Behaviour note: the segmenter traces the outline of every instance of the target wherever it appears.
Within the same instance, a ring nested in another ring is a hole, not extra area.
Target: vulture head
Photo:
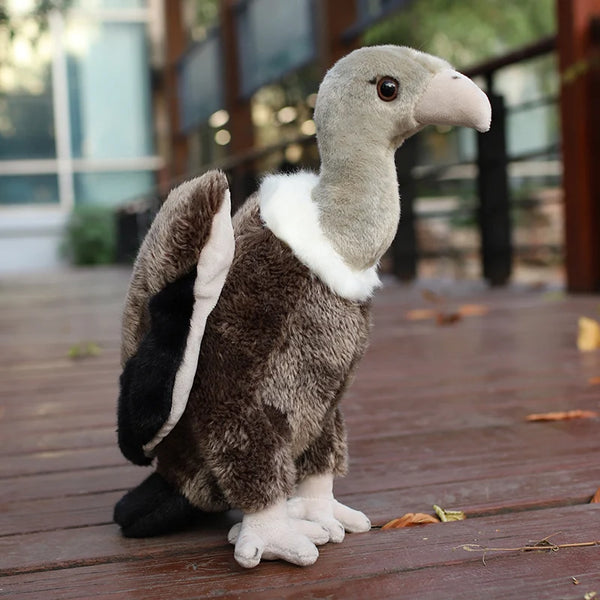
[[[486,95],[470,79],[456,71],[443,59],[406,47],[388,45],[361,48],[340,59],[328,72],[320,86],[314,115],[319,143],[325,146],[341,132],[354,138],[358,143],[383,145],[395,150],[407,138],[429,124],[470,127],[482,132],[489,130],[491,118],[491,108]]]

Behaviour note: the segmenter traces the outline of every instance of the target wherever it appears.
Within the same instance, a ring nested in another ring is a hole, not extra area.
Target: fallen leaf
[[[433,508],[436,514],[442,522],[449,522],[454,521],[465,520],[467,515],[462,511],[454,510],[450,510],[444,509],[437,505],[433,505]]]
[[[580,581],[575,577],[570,578],[572,579],[572,583],[575,585],[579,585]]]
[[[436,320],[439,325],[447,325],[455,323],[461,320],[462,316],[460,313],[450,313],[439,311],[436,315]]]
[[[459,314],[464,317],[469,316],[481,316],[487,314],[490,308],[484,305],[474,304],[466,304],[460,306],[458,310]]]
[[[600,487],[599,487],[593,496],[590,501],[590,503],[600,503]]]
[[[409,310],[405,315],[407,320],[423,320],[432,319],[436,317],[437,311],[430,309],[415,309],[413,310]]]
[[[600,322],[590,318],[584,317],[580,317],[578,323],[578,332],[577,345],[579,350],[583,352],[592,351],[600,348]]]
[[[401,528],[440,522],[436,517],[422,513],[406,513],[406,514],[387,523],[381,528],[383,530]]]
[[[545,301],[554,302],[564,300],[565,296],[565,292],[561,290],[551,290],[544,293],[542,297]]]
[[[542,413],[537,413],[531,414],[526,417],[526,421],[532,422],[555,421],[559,421],[575,419],[595,418],[599,415],[594,411],[576,409],[578,410],[561,411]]]
[[[600,376],[596,377],[592,377],[588,380],[588,384],[591,385],[600,385]]]
[[[67,354],[69,358],[74,359],[79,359],[89,357],[97,356],[101,354],[102,350],[99,345],[94,342],[84,342],[79,344],[75,344],[70,347]]]
[[[589,591],[591,592],[587,592],[584,596],[584,600],[591,600],[597,597],[597,592],[595,591]]]

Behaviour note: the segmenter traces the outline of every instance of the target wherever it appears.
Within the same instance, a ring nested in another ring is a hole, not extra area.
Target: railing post
[[[167,191],[172,181],[183,176],[189,171],[188,158],[189,154],[187,137],[181,130],[179,110],[178,83],[178,61],[187,46],[187,35],[182,15],[181,2],[174,0],[165,0],[164,8],[165,26],[165,53],[166,57],[164,87],[166,97],[169,126],[170,155],[168,160],[169,170],[161,175],[163,189]]]
[[[412,137],[405,141],[403,145],[396,153],[395,160],[400,193],[401,215],[397,233],[391,248],[393,274],[403,281],[410,281],[416,278],[417,272],[417,262],[418,258],[414,211],[414,202],[416,195],[416,185],[411,173],[416,163],[416,157],[417,137]]]
[[[492,124],[489,132],[478,135],[478,189],[480,201],[478,214],[481,239],[481,253],[483,277],[493,286],[505,285],[510,278],[512,266],[511,227],[509,191],[507,168],[506,127],[506,114],[503,97],[492,92],[488,84],[488,94],[492,108]]]
[[[561,115],[562,129],[564,206],[565,216],[565,242],[567,286],[570,292],[596,292],[600,290],[600,122],[599,114],[600,74],[600,28],[597,21],[600,16],[600,0],[557,0],[559,61],[561,78]]]
[[[241,90],[241,66],[239,58],[237,23],[237,0],[220,0],[220,20],[224,65],[223,81],[224,85],[225,104],[230,116],[229,127],[232,138],[228,150],[229,154],[233,156],[248,151],[254,147],[254,128],[251,115],[250,99],[243,97]],[[255,190],[254,164],[250,163],[237,165],[230,171],[230,190],[233,209],[240,206],[250,193]]]

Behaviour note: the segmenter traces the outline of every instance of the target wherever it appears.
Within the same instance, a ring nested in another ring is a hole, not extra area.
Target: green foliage
[[[553,33],[556,28],[554,0],[415,0],[409,7],[390,18],[374,26],[366,32],[363,41],[366,45],[390,43],[411,46],[436,55],[442,56],[458,67],[468,66]]]
[[[90,265],[109,264],[114,262],[116,254],[116,223],[113,209],[98,205],[78,207],[72,212],[66,228],[62,248],[64,254],[74,265]]]
[[[49,16],[52,11],[66,12],[74,0],[36,0],[29,6],[22,7],[17,3],[10,7],[8,0],[0,0],[0,67],[4,64],[11,64],[11,49],[13,43],[17,38],[35,47],[43,34],[48,30]],[[29,33],[23,33],[29,26]]]
[[[212,28],[218,25],[219,15],[219,0],[187,0],[190,4],[190,11],[193,15],[193,21],[190,25],[191,32],[191,36],[194,41],[200,41],[204,39]]]

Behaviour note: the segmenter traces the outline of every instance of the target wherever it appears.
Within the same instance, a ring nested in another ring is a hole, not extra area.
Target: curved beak
[[[458,72],[451,69],[446,69],[435,74],[417,103],[414,116],[417,122],[423,125],[433,124],[438,125],[463,126],[470,127],[482,132],[489,131],[491,120],[491,106],[485,93],[470,79]]]

